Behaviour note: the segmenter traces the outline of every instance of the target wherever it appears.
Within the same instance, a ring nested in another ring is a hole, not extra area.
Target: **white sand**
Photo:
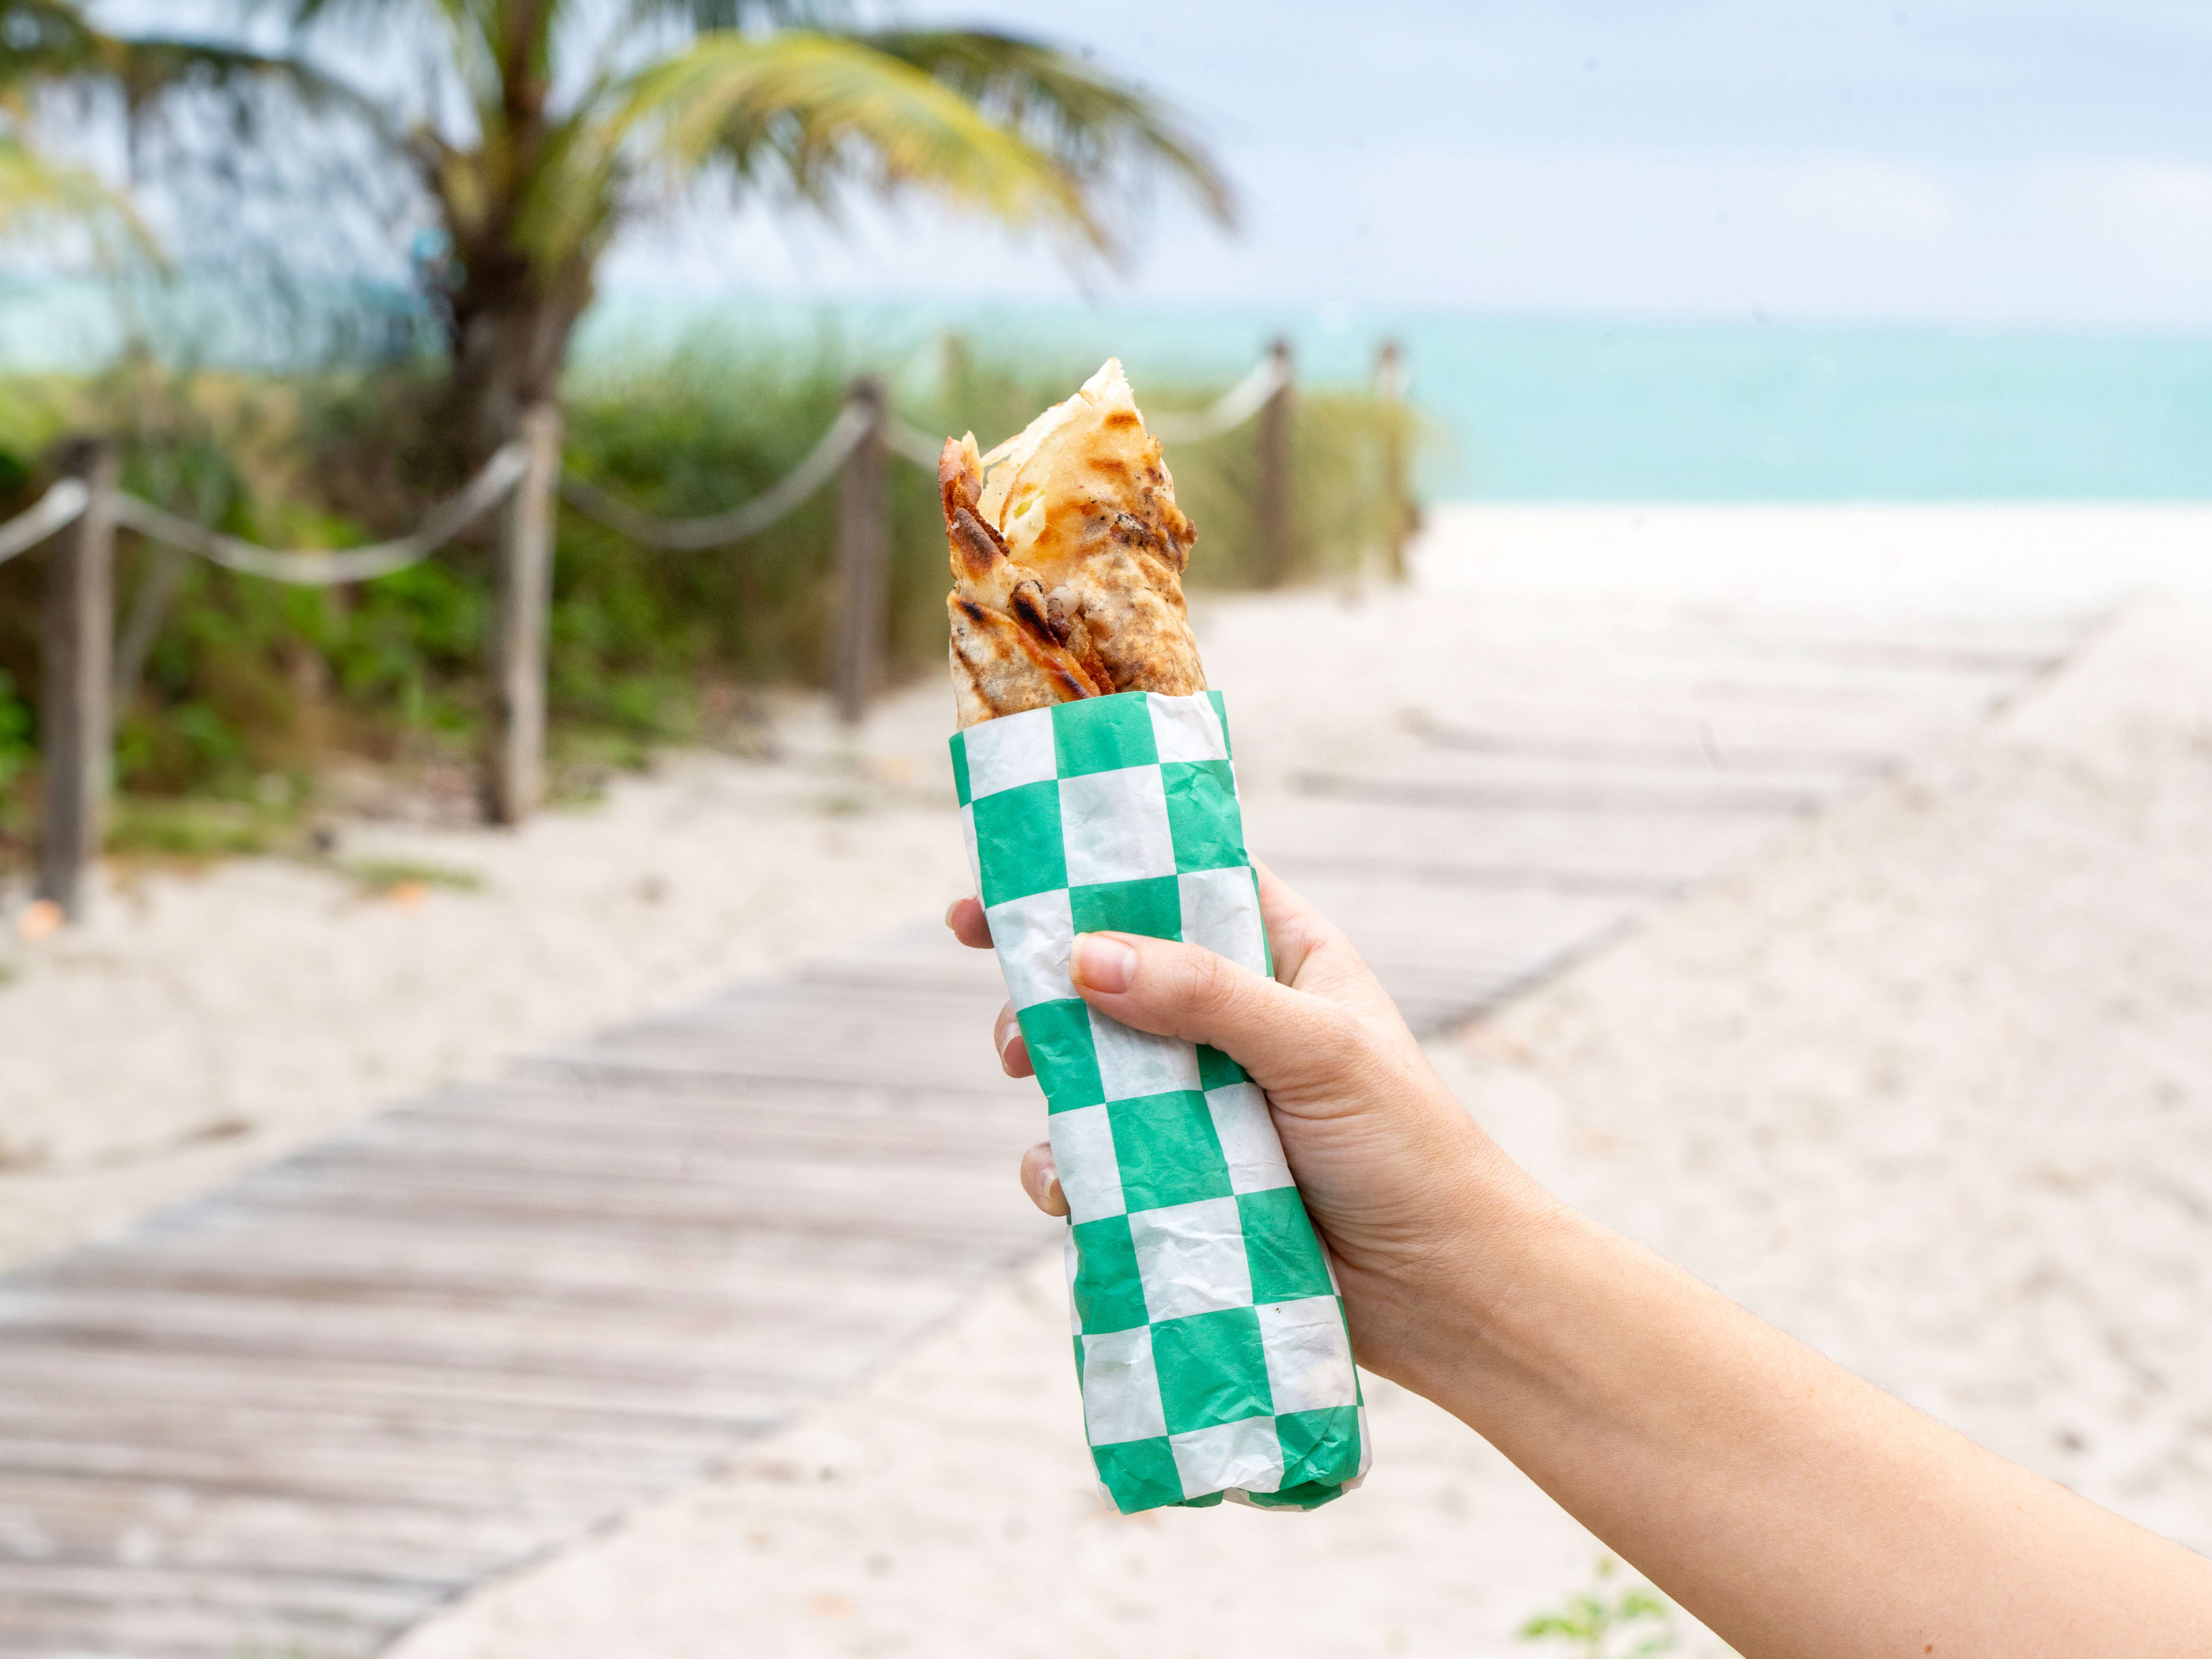
[[[1556,1188],[1860,1371],[2007,1454],[2202,1549],[2212,1544],[2212,611],[2136,611],[2073,672],[2002,724],[1786,842],[1496,1022],[1436,1052],[1477,1115]],[[1399,1389],[1373,1390],[1378,1465],[1366,1489],[1310,1517],[1212,1510],[1116,1520],[1089,1495],[1065,1365],[1062,1293],[1050,1262],[984,1300],[892,1374],[758,1449],[730,1474],[471,1601],[402,1644],[402,1659],[675,1659],[742,1649],[786,1655],[1508,1653],[1518,1620],[1587,1580],[1592,1541],[1478,1438]]]
[[[1626,944],[1459,1043],[1438,1050],[1463,1097],[1510,1147],[1575,1199],[1847,1363],[2031,1465],[2201,1547],[2212,1547],[2212,615],[2168,606],[2136,610],[2091,655],[1993,733],[1774,847]],[[363,902],[313,872],[259,863],[148,883],[80,937],[26,951],[20,978],[0,993],[0,1138],[23,1165],[0,1177],[0,1248],[22,1252],[109,1224],[386,1100],[808,949],[927,915],[962,879],[949,814],[933,795],[944,702],[932,690],[888,707],[845,762],[817,713],[787,717],[793,759],[777,766],[689,757],[622,788],[605,811],[550,816],[520,836],[362,830],[348,851],[392,853],[483,871],[481,894],[434,893],[418,909]],[[404,1646],[406,1659],[774,1654],[1451,1653],[1506,1651],[1513,1625],[1580,1583],[1594,1547],[1519,1475],[1425,1403],[1384,1387],[1374,1394],[1380,1464],[1367,1490],[1306,1518],[1206,1511],[1122,1522],[1103,1514],[1088,1490],[1054,1263],[979,1301],[896,1372],[769,1441],[730,1474],[488,1589]],[[1237,689],[1239,749],[1262,771],[1342,733],[1305,648],[1326,627],[1355,638],[1393,696],[1492,660],[1438,650],[1480,636],[1496,648],[1495,690],[1607,634],[1638,607],[1717,595],[1837,609],[1958,601],[2029,611],[2104,601],[2211,544],[2212,515],[1883,512],[1879,557],[1849,514],[1495,509],[1443,515],[1425,563],[1428,591],[1349,609],[1322,597],[1224,606],[1209,620],[1208,660]],[[2045,574],[2025,592],[2007,587],[2027,535]]]
[[[520,833],[352,825],[343,833],[346,858],[400,860],[480,876],[480,892],[433,887],[413,905],[369,897],[338,875],[278,860],[239,860],[191,876],[155,874],[99,896],[89,926],[19,950],[17,978],[0,991],[0,1261],[123,1224],[149,1205],[193,1192],[373,1109],[495,1066],[504,1057],[692,997],[942,905],[964,887],[964,865],[944,783],[925,768],[943,711],[911,697],[887,709],[859,746],[833,730],[815,700],[793,700],[776,724],[785,757],[770,764],[700,754],[671,757],[651,776],[617,782],[603,807],[547,812]]]
[[[110,1229],[378,1107],[495,1066],[519,1049],[563,1041],[891,925],[927,919],[963,884],[945,754],[948,695],[925,684],[884,704],[856,739],[834,728],[817,699],[787,698],[776,710],[775,763],[697,755],[672,757],[653,777],[620,781],[602,809],[547,813],[520,834],[354,824],[344,832],[343,857],[409,860],[480,875],[481,893],[434,890],[413,908],[362,897],[343,879],[297,864],[241,860],[194,877],[155,874],[100,896],[89,927],[27,947],[0,930],[0,1265]],[[1611,647],[1624,629],[1702,592],[1771,606],[1815,601],[1824,618],[1898,606],[1876,584],[1844,597],[1831,592],[1834,568],[1850,564],[1854,515],[1820,510],[1446,508],[1421,556],[1421,588],[1352,605],[1322,593],[1208,605],[1201,618],[1215,679],[1235,688],[1240,760],[1253,784],[1371,742],[1369,708],[1477,692],[1510,701],[1601,686]],[[2114,548],[2165,561],[2212,516],[2112,511],[2047,520],[2009,510],[1888,514],[1870,545],[1920,550],[1904,564],[1978,568],[1999,583],[2032,532],[2046,562],[2076,573],[2066,604],[2132,580]],[[1305,672],[1322,650],[1346,667],[1334,678]],[[2048,585],[2008,606],[2047,613]],[[1958,596],[1903,584],[1914,605]]]
[[[1855,1370],[2004,1453],[2198,1549],[2212,1553],[2212,608],[2136,609],[2074,669],[1982,742],[1956,750],[1829,821],[1473,1038],[1478,1110],[1502,1088],[1525,1098],[1556,1137],[1536,1157],[1570,1195]]]

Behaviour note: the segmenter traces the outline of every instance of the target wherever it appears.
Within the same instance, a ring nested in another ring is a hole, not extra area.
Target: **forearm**
[[[1494,1443],[1572,1514],[1750,1659],[1942,1654],[2112,1656],[2212,1650],[2212,1565],[2009,1464],[1846,1372],[1637,1246],[1509,1179],[1472,1195],[1455,1247],[1396,1318],[1400,1379],[1446,1407]]]
[[[1908,1659],[1916,1655],[2081,1659],[2212,1652],[2212,1565],[1996,1457],[1848,1374],[1650,1254],[1565,1208],[1511,1164],[1451,1097],[1347,943],[1262,871],[1261,900],[1281,984],[1231,967],[1188,945],[1121,934],[1079,937],[1071,977],[1091,1006],[1139,1030],[1204,1042],[1237,1057],[1266,1091],[1308,1208],[1334,1249],[1356,1350],[1386,1375],[1437,1401],[1490,1440],[1573,1514],[1750,1659]],[[1038,1201],[1064,1212],[1042,1178]]]

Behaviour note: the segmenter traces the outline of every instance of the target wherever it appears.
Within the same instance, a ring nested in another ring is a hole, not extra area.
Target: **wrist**
[[[1509,1364],[1520,1344],[1510,1334],[1541,1297],[1534,1276],[1548,1254],[1581,1219],[1476,1130],[1476,1145],[1440,1170],[1427,1214],[1384,1261],[1364,1261],[1346,1271],[1347,1303],[1354,1311],[1357,1349],[1370,1369],[1455,1411],[1455,1398],[1496,1367]]]

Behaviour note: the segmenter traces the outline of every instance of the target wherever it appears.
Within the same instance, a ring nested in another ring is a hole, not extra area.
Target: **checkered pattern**
[[[1222,699],[1212,691],[1181,698],[1130,692],[999,718],[956,735],[951,746],[970,860],[1009,991],[1048,1103],[1050,1140],[1071,1212],[1066,1251],[1076,1359],[1090,1443],[1101,1480],[1121,1510],[1218,1504],[1224,1495],[1263,1506],[1308,1509],[1336,1497],[1364,1474],[1368,1443],[1361,1396],[1333,1270],[1288,1171],[1264,1095],[1231,1057],[1214,1049],[1135,1031],[1089,1009],[1068,980],[1073,935],[1107,928],[1200,944],[1261,975],[1273,971],[1241,823]]]

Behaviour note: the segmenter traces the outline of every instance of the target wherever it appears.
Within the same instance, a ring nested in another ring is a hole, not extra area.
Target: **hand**
[[[1436,1074],[1390,1000],[1347,939],[1262,866],[1258,891],[1278,976],[1270,981],[1198,946],[1116,933],[1079,935],[1070,970],[1076,990],[1094,1007],[1133,1028],[1210,1044],[1237,1060],[1267,1094],[1289,1166],[1337,1262],[1355,1347],[1369,1370],[1400,1375],[1426,1297],[1470,1271],[1480,1255],[1466,1249],[1468,1225],[1510,1205],[1542,1208],[1548,1201],[1475,1124]],[[1049,1214],[1067,1213],[1047,1143],[1025,1153],[1020,1174],[1031,1199]],[[1010,1005],[999,1013],[994,1035],[1002,1067],[1013,1077],[1033,1072]],[[983,949],[992,942],[982,908],[973,897],[955,902],[945,920],[963,945]]]
[[[1512,1164],[1454,1100],[1350,944],[1262,868],[1259,890],[1279,984],[1190,945],[1116,933],[1078,936],[1071,976],[1087,1003],[1130,1026],[1216,1046],[1237,1060],[1267,1092],[1291,1169],[1334,1253],[1359,1363],[1436,1401],[1486,1437],[1562,1505],[1737,1650],[1766,1659],[1875,1659],[1902,1653],[2101,1656],[2212,1650],[2212,1565],[2008,1463],[1863,1382],[1626,1239],[1571,1212]],[[1063,1214],[1047,1146],[1024,1157],[1024,1181],[1042,1207]],[[946,917],[964,944],[988,945],[984,913],[964,899]],[[1009,1011],[998,1024],[1002,1065],[1017,1077],[1031,1069]]]

